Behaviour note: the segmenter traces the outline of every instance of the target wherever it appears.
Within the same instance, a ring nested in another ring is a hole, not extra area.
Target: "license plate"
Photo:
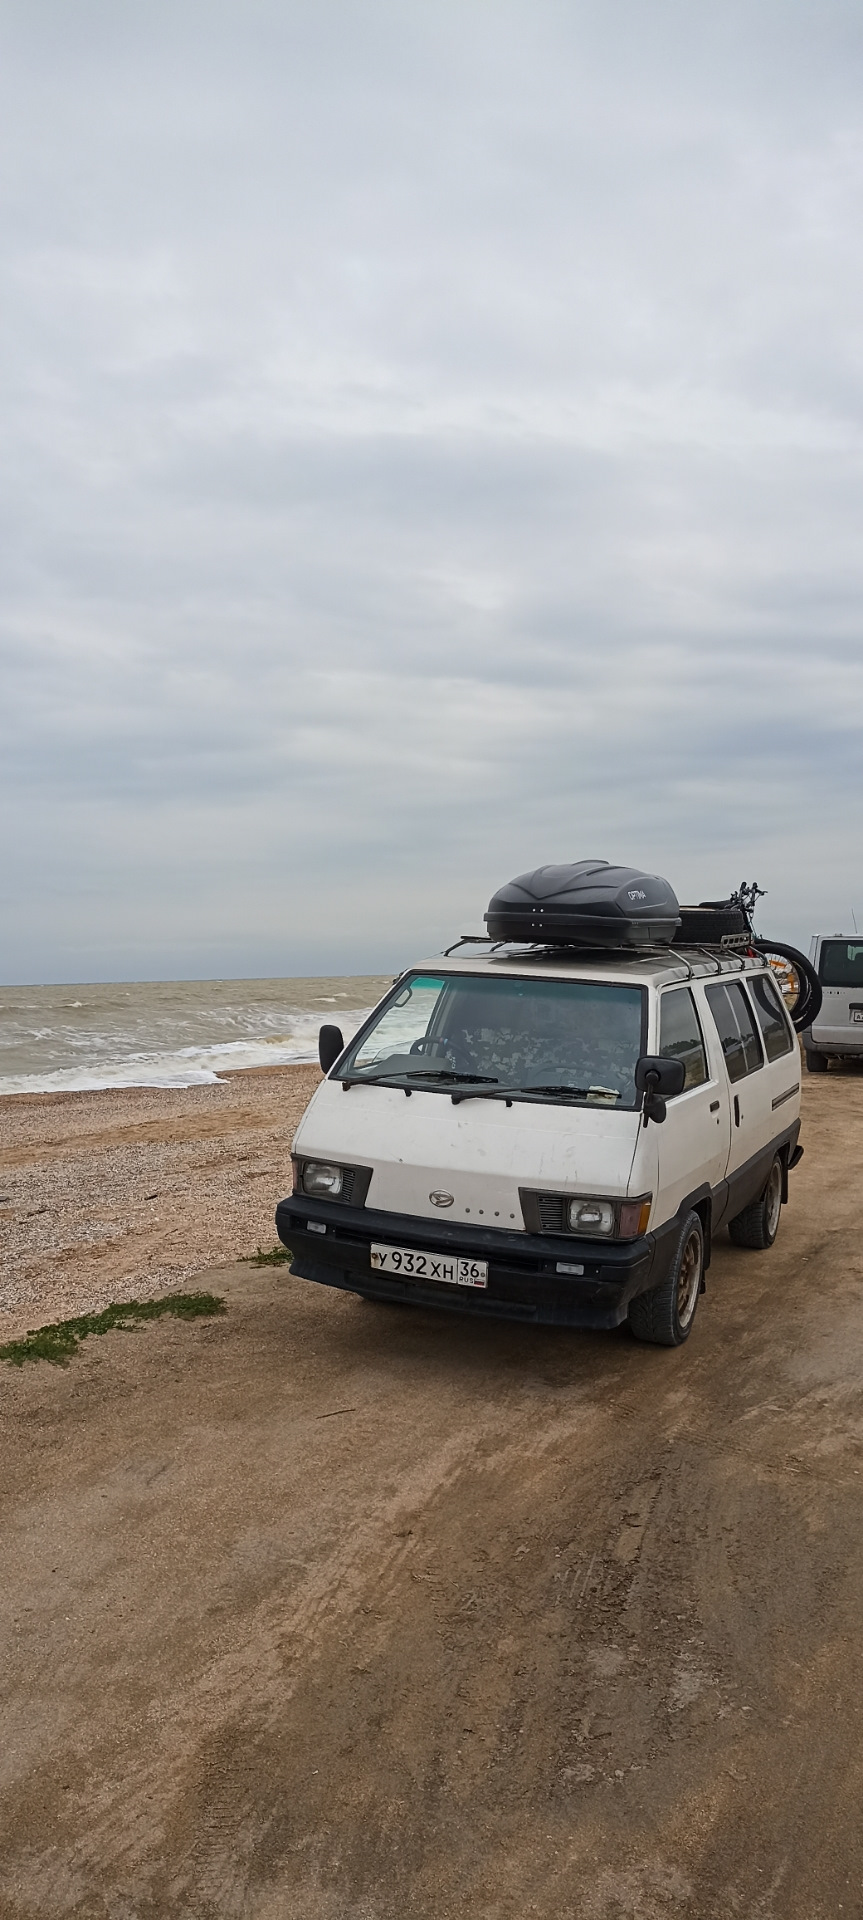
[[[373,1243],[370,1249],[371,1269],[415,1280],[429,1280],[450,1285],[483,1289],[487,1287],[488,1262],[465,1257],[428,1253],[413,1249]]]

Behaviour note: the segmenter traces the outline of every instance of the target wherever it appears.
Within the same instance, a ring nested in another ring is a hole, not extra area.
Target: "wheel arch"
[[[684,1219],[690,1212],[694,1212],[700,1217],[704,1238],[704,1256],[703,1269],[705,1273],[710,1263],[712,1247],[712,1228],[713,1198],[711,1188],[705,1182],[684,1198],[678,1209],[677,1217],[681,1224],[681,1231]]]

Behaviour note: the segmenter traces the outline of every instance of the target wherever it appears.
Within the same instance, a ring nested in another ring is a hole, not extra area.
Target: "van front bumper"
[[[614,1328],[625,1320],[631,1298],[662,1281],[672,1263],[679,1239],[679,1221],[633,1241],[609,1243],[567,1236],[539,1235],[463,1226],[294,1195],[280,1202],[275,1215],[279,1238],[293,1255],[292,1272],[300,1277],[376,1299],[537,1323],[600,1329]],[[488,1288],[478,1291],[429,1281],[406,1280],[371,1269],[371,1242],[411,1248],[431,1254],[459,1255],[488,1261]],[[558,1262],[584,1268],[580,1275],[557,1272]]]

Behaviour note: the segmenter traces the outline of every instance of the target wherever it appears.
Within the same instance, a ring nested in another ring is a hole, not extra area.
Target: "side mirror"
[[[320,1027],[318,1047],[320,1067],[326,1075],[344,1050],[345,1043],[340,1028],[334,1025],[325,1024]]]
[[[643,1096],[642,1107],[645,1125],[652,1119],[657,1125],[665,1121],[667,1109],[666,1099],[675,1097],[685,1089],[685,1064],[673,1056],[641,1056],[637,1062],[635,1072],[636,1091]]]

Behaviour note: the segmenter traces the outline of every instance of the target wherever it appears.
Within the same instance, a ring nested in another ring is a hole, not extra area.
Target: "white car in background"
[[[818,975],[822,991],[821,1007],[813,1024],[805,1028],[801,1034],[808,1072],[826,1073],[830,1058],[850,1061],[863,1059],[863,936],[855,934],[816,935],[812,939],[809,958]]]

